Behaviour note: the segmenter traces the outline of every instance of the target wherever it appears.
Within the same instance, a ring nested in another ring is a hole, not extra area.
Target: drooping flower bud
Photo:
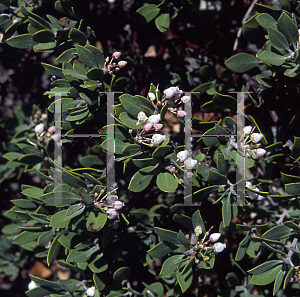
[[[244,135],[245,133],[246,135],[251,133],[252,129],[252,127],[251,126],[247,126],[243,128]]]
[[[121,209],[124,205],[125,204],[121,201],[118,200],[114,202],[113,205],[114,209],[117,210]]]
[[[260,133],[253,133],[250,138],[253,143],[257,143],[262,139],[263,135]]]
[[[127,64],[127,62],[125,61],[119,61],[118,64],[119,67],[122,68],[126,66]]]
[[[107,196],[106,200],[108,204],[112,205],[118,198],[118,196],[114,195],[111,195]]]
[[[108,209],[106,212],[108,215],[108,219],[114,219],[118,216],[118,212],[116,210],[112,209]]]
[[[158,114],[154,115],[151,115],[148,120],[150,124],[151,123],[153,125],[159,124],[158,123],[160,119],[160,115]]]
[[[41,123],[37,125],[34,130],[36,133],[41,134],[44,130],[44,125],[45,124]]]
[[[155,124],[154,127],[155,131],[160,131],[163,127],[163,125],[161,124]]]
[[[220,238],[221,234],[219,233],[214,233],[210,235],[210,238],[211,242],[215,242]]]
[[[177,116],[181,118],[181,117],[185,117],[186,116],[186,112],[182,110],[178,110],[177,112]]]
[[[94,286],[89,288],[88,288],[86,292],[86,295],[89,297],[93,297],[95,294],[95,287]]]
[[[140,111],[137,117],[139,121],[145,121],[147,118],[146,114],[142,111]]]
[[[226,244],[218,242],[216,242],[213,247],[214,247],[215,252],[218,253],[222,252],[226,247]]]
[[[261,148],[257,148],[259,149],[254,149],[252,152],[252,157],[253,159],[257,159],[263,156],[264,154],[265,156],[266,150],[265,150]]]
[[[169,98],[173,97],[175,95],[175,91],[170,87],[170,88],[165,89],[163,92],[166,97]]]
[[[166,136],[164,135],[158,134],[156,134],[152,136],[151,142],[153,146],[157,146],[163,142],[165,140]]]
[[[187,172],[187,178],[192,178],[193,177],[194,173],[191,172]]]
[[[190,157],[188,158],[184,161],[184,162],[186,169],[193,169],[195,168],[197,164],[197,160],[195,160]]]
[[[181,162],[183,162],[187,159],[188,155],[188,151],[186,150],[182,151],[180,151],[177,155],[177,159]]]
[[[252,183],[250,182],[246,182],[246,187],[248,188],[252,188]]]
[[[113,56],[113,58],[117,59],[121,56],[121,52],[117,52],[119,51],[115,52],[114,52],[112,56]]]
[[[144,125],[143,129],[145,132],[149,132],[152,128],[152,124],[150,123],[148,123]]]
[[[52,135],[55,131],[55,127],[53,126],[52,126],[48,128],[48,133],[49,131]]]
[[[183,96],[181,99],[182,103],[186,103],[190,101],[190,96]]]
[[[151,101],[154,101],[156,98],[155,94],[151,92],[148,93],[148,97],[149,97]]]
[[[31,290],[37,287],[37,285],[32,279],[31,281],[28,285],[28,290]]]

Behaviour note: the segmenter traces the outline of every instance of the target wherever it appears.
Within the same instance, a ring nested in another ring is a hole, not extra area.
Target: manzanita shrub
[[[175,77],[170,85],[149,84],[145,93],[125,93],[119,81],[130,80],[132,59],[124,56],[118,48],[106,54],[90,42],[96,33],[80,17],[80,12],[71,1],[55,1],[55,14],[40,15],[36,1],[20,1],[0,0],[0,27],[2,34],[3,52],[13,49],[32,49],[36,56],[40,53],[56,55],[52,63],[41,63],[51,78],[51,88],[44,93],[49,98],[47,112],[34,105],[30,115],[19,108],[14,109],[14,124],[9,120],[1,122],[1,128],[13,132],[1,145],[1,183],[10,180],[22,180],[27,175],[39,182],[21,185],[22,198],[10,200],[13,206],[2,213],[6,223],[2,229],[0,248],[0,273],[8,277],[18,276],[24,266],[36,259],[45,259],[50,269],[57,265],[70,271],[70,277],[66,280],[55,275],[48,279],[29,274],[27,297],[51,296],[216,296],[298,296],[300,287],[299,252],[300,212],[299,207],[300,185],[299,169],[300,155],[299,26],[300,20],[295,6],[286,1],[283,7],[295,11],[281,10],[257,3],[251,17],[243,25],[244,36],[257,52],[240,52],[228,58],[225,63],[230,81],[218,85],[210,58],[202,63],[199,73],[208,80],[189,91],[180,90],[180,77]],[[136,7],[135,21],[150,26],[153,21],[160,34],[167,34],[176,18],[187,7],[179,1],[152,1],[153,3]],[[183,133],[175,140],[173,132],[165,128],[171,117],[183,129],[187,117],[186,104],[193,104],[193,114],[201,101],[202,120],[195,116],[192,120],[193,132],[202,134],[192,141],[192,149],[186,146]],[[242,127],[236,120],[238,98],[228,92],[242,92],[244,103],[242,114],[246,124]],[[241,165],[245,172],[245,180],[236,180],[236,168]],[[109,186],[110,162],[114,163],[114,184]],[[206,93],[207,102],[202,102],[195,92]],[[237,188],[243,182],[245,199],[240,196]],[[65,162],[66,154],[71,154],[72,163]],[[200,1],[199,11],[204,4],[211,5],[210,1]],[[114,158],[108,159],[111,149],[113,143]],[[214,8],[217,12],[221,3],[216,0]],[[197,6],[191,0],[188,8]],[[191,189],[191,194],[186,195],[186,189]],[[108,5],[114,5],[114,1],[107,1]],[[192,74],[188,74],[188,80],[192,80]]]

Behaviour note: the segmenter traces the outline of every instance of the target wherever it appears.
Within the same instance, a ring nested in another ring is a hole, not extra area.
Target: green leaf
[[[23,164],[32,165],[36,165],[34,164],[40,163],[44,161],[44,157],[40,155],[34,154],[29,154],[25,155],[19,158],[18,161],[19,162]]]
[[[71,48],[66,50],[63,53],[55,59],[56,61],[60,63],[69,62],[75,57],[77,56],[77,52],[76,48]]]
[[[255,18],[259,25],[266,29],[268,29],[270,27],[275,29],[277,28],[276,21],[270,14],[266,13],[262,13],[255,17]]]
[[[172,147],[168,145],[160,145],[162,146],[158,146],[152,154],[153,159],[154,158],[158,158],[165,155],[170,149]]]
[[[81,187],[86,188],[86,183],[79,178],[64,170],[63,169],[62,176],[62,181],[67,184],[77,189]]]
[[[42,30],[37,32],[32,36],[32,40],[39,43],[46,43],[51,42],[55,40],[55,36],[53,32],[49,30]]]
[[[98,65],[97,65],[101,70],[104,66],[105,60],[105,58],[103,54],[97,47],[90,45],[85,45],[85,48],[89,50],[93,53],[94,57],[97,62]]]
[[[129,116],[127,112],[121,112],[119,116],[119,119],[129,128],[135,130],[137,129],[137,124],[136,126],[137,120],[138,119],[135,119],[130,116]]]
[[[124,94],[119,97],[119,98],[123,106],[127,112],[129,114],[135,118],[137,122],[137,117],[139,113],[141,110],[140,105],[141,107],[142,103],[139,99],[138,97],[127,94]]]
[[[2,3],[0,4],[6,8],[10,8],[10,0],[1,0],[0,2]]]
[[[63,221],[64,222],[81,214],[85,209],[85,204],[81,203],[80,203],[73,205],[67,209],[67,211],[65,215],[65,217]]]
[[[67,212],[67,209],[63,210],[62,210],[56,213],[51,217],[50,226],[50,227],[61,228],[65,228],[69,225],[70,221],[71,220],[65,220],[65,216]]]
[[[74,43],[76,43],[80,44],[85,45],[87,41],[87,38],[85,34],[79,30],[75,28],[72,28],[70,31],[69,35],[69,39],[70,37]]]
[[[91,256],[91,255],[96,252],[101,248],[97,245],[89,249],[84,251],[80,250],[76,250],[76,249],[71,250],[67,258],[67,261],[70,262],[76,262],[80,263],[87,262],[87,261]]]
[[[217,92],[216,92],[213,98],[212,102],[218,107],[222,109],[230,109],[235,112],[237,109],[237,100],[233,97],[228,95],[224,95]],[[228,135],[228,134],[225,129],[222,129],[223,133],[218,132],[215,134],[220,135]]]
[[[119,282],[124,280],[128,280],[130,273],[130,268],[128,267],[122,267],[120,268],[114,272],[113,277],[113,278],[115,281],[119,281]]]
[[[164,13],[160,15],[155,19],[156,28],[157,27],[159,31],[163,33],[168,29],[169,29],[170,25],[170,17],[169,13]]]
[[[16,200],[11,200],[11,202],[15,205],[20,208],[28,209],[32,209],[33,207],[33,209],[37,208],[36,204],[31,201],[32,200],[22,199],[14,199]]]
[[[27,243],[29,243],[33,241],[39,237],[44,232],[37,232],[23,231],[23,232],[16,236],[13,241],[15,245],[16,244],[19,245],[23,245]]]
[[[136,192],[140,192],[147,188],[151,181],[153,177],[153,172],[155,168],[155,166],[149,166],[141,169],[132,176],[128,189],[131,191]]]
[[[286,275],[285,279],[284,280],[283,288],[284,290],[287,286],[292,277],[294,276],[295,266],[292,266]]]
[[[232,216],[231,201],[231,195],[230,191],[227,197],[227,198],[222,200],[222,208],[223,226],[225,227],[229,226],[231,221]]]
[[[81,200],[81,197],[72,192],[68,191],[55,191],[43,195],[40,197],[46,204],[60,206],[64,205],[68,205],[73,204]]]
[[[285,56],[279,55],[272,52],[266,50],[266,51],[261,52],[257,54],[258,58],[268,64],[270,64],[276,66],[280,66],[286,62],[284,61],[288,58]]]
[[[62,69],[45,63],[41,63],[45,70],[51,75],[58,77],[64,77],[63,71]]]
[[[41,287],[37,287],[35,288],[25,292],[28,297],[32,297],[49,296],[51,294],[58,292],[49,287],[47,288]]]
[[[53,16],[48,14],[47,16],[46,14],[47,17],[54,26],[60,31],[64,31],[64,29],[59,23],[58,24],[59,20]]]
[[[131,145],[127,145],[122,151],[122,153],[124,156],[128,156],[133,155],[141,151],[141,149],[140,145],[134,144],[129,144]]]
[[[259,285],[266,285],[272,283],[276,278],[280,270],[281,272],[282,268],[282,265],[278,265],[278,266],[272,268],[262,273],[257,275],[253,275],[250,281],[250,284]]]
[[[47,265],[49,266],[55,261],[59,251],[61,245],[58,239],[60,237],[60,233],[59,232],[53,241],[49,249],[47,256]]]
[[[69,69],[64,69],[63,72],[65,74],[70,75],[76,78],[78,78],[82,80],[87,80],[87,76],[80,73],[76,71]]]
[[[170,193],[176,190],[178,186],[178,182],[177,180],[170,172],[166,171],[161,171],[157,176],[156,182],[159,189],[164,192]]]
[[[160,8],[156,7],[157,6],[153,4],[149,4],[141,7],[136,11],[135,20],[136,22],[141,23],[148,23],[152,20],[159,14],[160,10]]]
[[[278,274],[275,280],[273,291],[273,296],[275,295],[280,288],[283,281],[283,279],[285,274],[281,269],[278,273]]]
[[[21,49],[26,49],[33,46],[37,44],[37,42],[33,41],[32,38],[32,34],[24,34],[16,36],[10,38],[6,40],[7,44],[13,47]]]
[[[86,75],[87,75],[88,78],[94,80],[102,80],[104,75],[103,70],[99,68],[93,68],[89,70]]]
[[[291,156],[296,159],[298,159],[300,155],[300,137],[294,136],[294,140]]]
[[[206,231],[205,226],[203,221],[199,210],[198,210],[194,212],[192,216],[192,220],[193,228],[194,229],[198,226],[200,226],[202,229],[202,233],[203,237]],[[192,230],[193,232],[195,231],[193,230]]]
[[[132,159],[133,162],[135,166],[137,166],[139,168],[147,167],[149,166],[153,166],[157,165],[159,161],[157,160],[159,159],[151,158],[147,158],[143,159]]]
[[[227,183],[227,178],[226,176],[219,173],[215,171],[209,170],[208,175],[208,182],[213,185],[226,185]]]
[[[272,44],[276,47],[281,48],[279,49],[284,49],[287,51],[289,51],[289,45],[284,35],[278,31],[270,27],[268,30],[268,32],[269,38]]]
[[[185,248],[187,250],[191,249],[190,248],[190,243],[188,239],[183,233],[181,230],[180,230],[177,235],[177,241],[181,243]]]
[[[207,187],[206,187],[197,191],[192,194],[192,201],[195,202],[201,201],[203,199],[208,197],[210,193],[212,193],[218,190],[219,190],[220,187],[218,186],[209,186]],[[189,197],[190,196],[186,196],[185,199]]]
[[[64,297],[70,297],[72,296],[69,292],[74,292],[78,289],[76,284],[71,281],[73,280],[60,279],[62,280],[58,280],[58,284],[59,282],[63,288],[67,291],[68,291],[68,293],[63,296]]]
[[[41,52],[50,53],[54,52],[54,50],[56,46],[56,41],[54,42],[40,43],[34,46],[33,48],[34,52]]]
[[[14,223],[6,225],[1,229],[3,230],[1,230],[3,234],[8,235],[15,235],[19,233],[20,231],[20,224]]]
[[[286,235],[290,233],[291,232],[290,228],[284,225],[279,225],[270,229],[263,234],[262,237],[263,238],[274,240],[277,240]]]
[[[284,225],[289,227],[293,229],[296,233],[300,233],[300,228],[297,224],[292,221],[288,221],[284,222]]]
[[[166,241],[171,243],[180,245],[179,241],[178,243],[177,240],[177,232],[176,232],[169,230],[157,227],[154,227],[155,231],[159,237],[160,241]]]
[[[162,266],[161,270],[159,274],[161,276],[166,276],[171,274],[177,270],[179,268],[177,268],[181,262],[183,257],[183,255],[174,255],[165,260]]]
[[[100,230],[103,228],[107,221],[107,215],[101,212],[95,212],[91,211],[86,221],[86,228],[91,232],[95,232]]]
[[[159,258],[164,256],[168,254],[174,250],[176,250],[178,247],[178,245],[174,245],[173,243],[167,242],[160,242],[148,251],[151,257],[155,258]]]
[[[97,67],[98,66],[95,58],[92,52],[88,49],[87,48],[80,45],[75,45],[76,49],[80,59],[82,60],[82,62],[91,68]]]
[[[296,25],[288,15],[284,12],[283,11],[277,22],[277,27],[280,32],[285,36],[288,42],[294,46],[296,46],[299,38],[298,30]]]
[[[39,236],[37,243],[38,246],[44,246],[50,242],[48,241],[51,241],[53,237],[53,232],[52,230],[50,231],[45,232]]]
[[[276,266],[277,266],[281,264],[282,266],[283,262],[282,260],[273,260],[269,261],[259,265],[256,267],[252,269],[247,271],[249,273],[254,275],[258,275],[267,271]]]
[[[183,293],[191,286],[193,279],[193,270],[191,266],[183,275],[182,273],[185,266],[185,262],[183,262],[177,271],[177,280]]]
[[[227,175],[228,165],[227,161],[225,159],[224,155],[222,153],[218,153],[217,156],[217,168],[218,172],[222,175]]]
[[[243,73],[248,71],[259,65],[259,60],[254,56],[250,54],[246,53],[239,53],[234,55],[225,61],[225,65],[230,69],[234,71],[239,73]]]
[[[100,273],[106,271],[108,267],[108,263],[106,258],[102,255],[104,254],[103,253],[96,255],[96,256],[88,265],[92,272],[96,273]]]

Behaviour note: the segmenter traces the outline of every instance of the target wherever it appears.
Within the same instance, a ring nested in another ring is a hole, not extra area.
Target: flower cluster
[[[121,55],[121,53],[119,52],[114,52],[110,61],[109,57],[106,57],[105,62],[103,68],[103,72],[112,75],[114,71],[115,72],[119,71],[119,70],[127,65],[127,62],[125,61],[119,61],[118,63],[114,62],[115,59],[119,59]]]
[[[163,127],[163,125],[159,123],[160,119],[160,114],[154,114],[148,117],[146,115],[143,111],[139,112],[139,113],[137,117],[138,121],[136,123],[137,129],[137,133],[135,137],[132,136],[133,139],[139,143],[150,146],[150,147],[159,145],[165,140],[166,136],[158,133],[153,135],[146,134],[146,133],[151,131],[152,130],[156,132],[159,132]],[[142,125],[143,127],[140,132],[139,126]],[[132,130],[130,128],[129,133],[132,134]],[[152,138],[148,138],[148,136],[152,136]]]
[[[95,198],[93,203],[95,208],[99,209],[103,212],[107,214],[108,219],[114,219],[118,217],[118,210],[120,210],[124,205],[123,201],[118,200],[118,195],[114,195],[110,194],[116,190],[115,188],[113,191],[109,192],[101,198],[101,195],[104,194],[104,190],[105,189],[101,190],[99,194],[95,192]]]
[[[250,191],[247,191],[247,195],[251,198],[250,199],[254,200],[258,200],[258,201],[263,199],[264,197],[260,195]],[[260,190],[256,187],[258,186],[252,185],[252,183],[250,182],[246,182],[246,188],[251,189],[257,191],[258,191]]]
[[[195,263],[199,263],[199,257],[201,260],[201,258],[210,265],[209,261],[211,256],[211,254],[207,252],[212,249],[215,253],[219,253],[221,252],[226,248],[226,244],[219,242],[217,242],[221,236],[221,234],[219,233],[213,233],[209,235],[210,230],[214,227],[212,227],[205,233],[203,239],[202,237],[201,242],[198,238],[202,233],[203,232],[201,226],[196,226],[194,230],[194,234],[192,234],[191,243],[191,249],[185,252],[186,254],[193,255],[195,259]],[[207,240],[205,239],[209,236]],[[189,237],[189,235],[186,236]]]
[[[59,140],[58,135],[55,134],[55,128],[54,126],[50,126],[47,131],[46,133],[45,128],[45,127],[43,123],[39,123],[41,124],[36,125],[34,129],[35,132],[38,140],[40,141],[38,142],[45,142],[45,143],[49,141],[51,139],[55,139],[53,140],[58,141]]]
[[[188,156],[188,154],[189,154],[187,150],[183,150],[185,151],[180,151],[177,155],[177,162],[178,160],[181,164],[183,166],[188,170],[195,169],[195,168],[197,165],[197,160],[195,160],[191,157]]]
[[[243,128],[244,136],[244,145],[246,157],[252,157],[253,159],[257,159],[265,155],[266,151],[266,150],[258,147],[262,144],[259,143],[263,137],[264,136],[260,133],[253,133],[256,127],[252,128],[251,126],[247,126]]]

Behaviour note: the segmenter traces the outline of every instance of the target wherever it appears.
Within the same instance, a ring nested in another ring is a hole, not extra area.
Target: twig
[[[245,23],[252,11],[254,6],[258,0],[253,0],[246,13],[243,19],[242,20],[242,25],[239,29],[237,33],[237,36],[234,43],[233,49],[234,53],[237,49],[238,44],[238,40],[240,37],[242,33],[242,27],[244,23]]]

